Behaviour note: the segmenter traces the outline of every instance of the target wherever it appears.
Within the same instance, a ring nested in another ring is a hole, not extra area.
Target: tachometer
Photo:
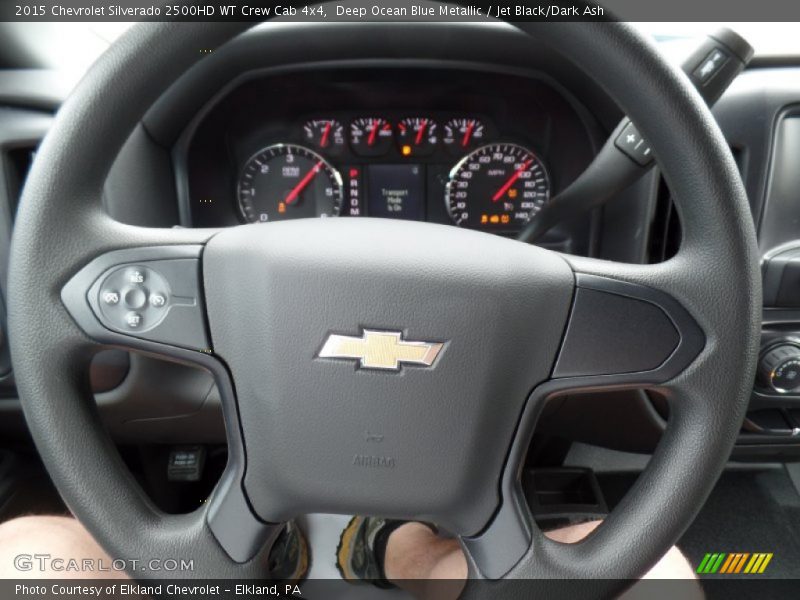
[[[338,216],[342,205],[343,186],[340,174],[320,155],[304,147],[290,144],[277,144],[261,150],[248,160],[242,172],[238,187],[238,199],[241,212],[246,220],[252,222],[264,222],[306,217],[327,217]]]
[[[452,220],[459,226],[509,232],[517,231],[529,221],[550,198],[549,177],[541,160],[531,151],[518,145],[507,143],[484,145],[463,158],[451,171],[446,190],[446,205]]]

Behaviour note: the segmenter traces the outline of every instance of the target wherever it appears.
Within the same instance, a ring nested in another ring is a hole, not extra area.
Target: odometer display
[[[341,176],[329,163],[318,154],[304,147],[290,144],[278,144],[262,149],[246,162],[239,181],[238,196],[240,210],[246,220],[252,222],[266,222],[305,217],[330,217],[339,215],[342,203],[343,189]]]
[[[519,231],[541,208],[550,198],[550,184],[547,172],[541,161],[532,151],[515,144],[502,143],[483,146],[463,158],[451,171],[446,190],[446,205],[451,218],[458,226],[504,232]]]

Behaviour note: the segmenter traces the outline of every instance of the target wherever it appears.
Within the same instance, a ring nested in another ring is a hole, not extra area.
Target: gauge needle
[[[290,205],[294,203],[302,192],[313,179],[322,167],[323,161],[319,161],[303,178],[290,192],[287,196],[284,201],[286,205]]]
[[[321,147],[327,147],[329,135],[332,127],[332,122],[329,121],[326,125],[320,143]]]
[[[428,124],[428,120],[426,119],[422,121],[422,122],[416,136],[415,145],[419,146],[421,144],[423,136]]]
[[[514,173],[508,180],[497,192],[493,197],[491,201],[495,202],[499,201],[509,189],[525,171],[529,168],[533,161],[529,159],[517,170]]]
[[[375,120],[370,124],[372,125],[370,134],[368,140],[368,145],[371,146],[374,144],[378,129],[379,121]]]
[[[468,126],[465,132],[464,136],[462,140],[462,147],[467,147],[471,137],[473,130],[475,126],[475,121],[471,121]]]

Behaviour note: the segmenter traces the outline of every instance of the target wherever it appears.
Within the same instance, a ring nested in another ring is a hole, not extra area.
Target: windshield
[[[744,37],[753,47],[757,56],[786,55],[800,55],[800,40],[797,23],[787,22],[783,23],[767,22],[762,23],[750,22],[724,22],[710,23],[702,22],[698,23],[686,22],[660,23],[634,23],[640,30],[653,37],[660,42],[666,43],[688,41],[700,36],[710,33],[721,27],[729,27]]]
[[[79,77],[100,54],[133,23],[93,22],[86,23],[0,23],[0,41],[21,66],[49,67],[61,70]],[[800,55],[800,38],[797,34],[797,23],[754,23],[750,22],[730,23],[686,23],[661,23],[633,23],[641,30],[669,48],[670,57],[682,57],[683,46],[689,51],[696,37],[710,33],[722,26],[730,27],[745,37],[755,49],[757,55]]]

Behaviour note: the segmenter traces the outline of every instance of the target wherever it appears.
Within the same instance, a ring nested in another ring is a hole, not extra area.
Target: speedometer
[[[502,232],[512,232],[520,230],[542,207],[550,198],[550,183],[548,174],[541,160],[531,151],[517,144],[501,143],[483,146],[464,157],[451,171],[446,189],[446,205],[451,218],[459,226]]]
[[[240,209],[245,219],[251,222],[265,222],[306,217],[330,217],[339,215],[342,202],[343,186],[340,174],[320,155],[304,147],[290,144],[278,144],[259,151],[246,163],[239,181],[238,196]]]

